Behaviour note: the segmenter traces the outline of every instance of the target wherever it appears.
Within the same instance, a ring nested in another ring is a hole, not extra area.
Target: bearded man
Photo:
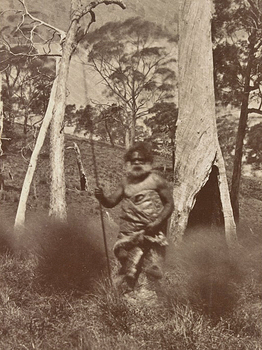
[[[122,210],[120,218],[120,231],[114,248],[114,252],[121,265],[119,272],[130,288],[133,289],[140,273],[143,270],[150,278],[157,279],[162,278],[162,264],[165,252],[165,246],[168,245],[166,237],[168,219],[171,215],[173,210],[173,200],[172,193],[168,186],[167,182],[159,175],[152,170],[153,157],[152,151],[147,144],[140,142],[129,149],[124,157],[126,168],[126,175],[121,182],[115,192],[110,195],[105,195],[100,187],[95,190],[95,196],[105,208],[112,208],[122,201]]]

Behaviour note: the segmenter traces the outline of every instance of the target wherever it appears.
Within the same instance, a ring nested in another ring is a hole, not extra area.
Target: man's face
[[[130,160],[131,165],[135,166],[133,167],[137,166],[139,167],[140,165],[144,165],[146,162],[143,156],[138,152],[133,152],[133,153]]]
[[[138,152],[133,152],[133,154],[131,156],[130,162],[127,162],[130,164],[127,164],[127,169],[128,175],[134,178],[139,178],[144,176],[151,171],[152,165],[151,167],[151,163],[147,162],[143,155]]]

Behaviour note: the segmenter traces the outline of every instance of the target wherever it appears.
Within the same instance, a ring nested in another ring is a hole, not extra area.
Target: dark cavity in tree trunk
[[[188,235],[190,231],[191,232],[193,228],[199,227],[212,228],[217,228],[223,231],[224,225],[224,220],[220,195],[218,183],[218,168],[215,166],[213,166],[209,178],[207,182],[200,191],[197,196],[195,204],[192,210],[189,215],[187,229],[184,235]]]

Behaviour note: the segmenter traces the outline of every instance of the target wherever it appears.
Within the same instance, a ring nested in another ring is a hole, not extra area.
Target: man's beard
[[[127,177],[134,179],[137,179],[142,178],[149,174],[150,173],[152,169],[152,165],[149,163],[148,163],[141,165],[132,165],[128,162],[126,165],[126,171]]]

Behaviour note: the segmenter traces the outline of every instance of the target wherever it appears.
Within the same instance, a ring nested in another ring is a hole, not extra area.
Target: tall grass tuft
[[[87,228],[85,229],[79,227],[75,224],[70,225],[46,224],[41,230],[38,240],[38,254],[39,260],[37,270],[38,281],[42,289],[48,289],[49,288],[60,291],[85,292],[93,290],[94,281],[103,275],[105,271],[105,256],[103,250],[95,240],[95,234]]]
[[[216,322],[221,318],[231,313],[237,306],[239,295],[239,286],[244,282],[245,278],[250,272],[249,263],[251,251],[239,253],[239,247],[233,250],[229,250],[225,242],[224,237],[216,233],[201,229],[190,236],[177,248],[170,247],[167,260],[167,274],[172,281],[172,293],[168,292],[169,288],[167,283],[164,291],[168,293],[167,299],[171,298],[175,303],[177,299],[187,300],[193,308],[205,314]],[[257,266],[256,270],[260,269]]]
[[[0,254],[1,254],[14,251],[14,247],[12,239],[12,235],[8,233],[8,232],[7,228],[1,225],[0,228]]]

